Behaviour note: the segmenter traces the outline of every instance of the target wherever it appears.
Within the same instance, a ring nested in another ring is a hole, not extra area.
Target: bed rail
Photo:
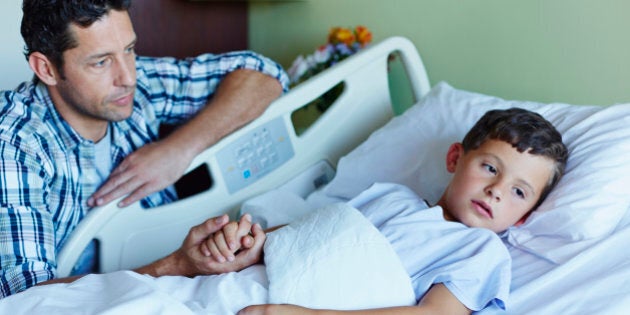
[[[401,57],[412,87],[414,98],[418,99],[428,91],[430,87],[424,66],[413,43],[403,37],[392,37],[367,48],[299,85],[272,103],[262,116],[222,140],[199,155],[189,167],[189,171],[203,164],[207,166],[214,183],[210,189],[176,202],[151,209],[142,209],[138,202],[123,209],[116,206],[118,200],[104,206],[92,209],[74,232],[59,254],[57,261],[57,277],[68,276],[82,251],[95,238],[98,242],[100,273],[139,267],[162,257],[178,248],[190,228],[208,218],[225,213],[235,216],[241,203],[247,199],[276,187],[290,180],[297,174],[320,161],[326,161],[335,167],[338,159],[368,137],[371,132],[386,123],[392,116],[387,67],[390,54],[397,53]],[[262,174],[248,183],[240,183],[230,188],[227,181],[232,168],[221,164],[218,157],[246,137],[253,137],[266,130],[272,122],[285,131],[287,135],[273,139],[291,147],[291,153],[283,157],[273,171]],[[291,114],[342,81],[345,85],[344,91],[330,108],[302,134],[296,135],[291,119]]]

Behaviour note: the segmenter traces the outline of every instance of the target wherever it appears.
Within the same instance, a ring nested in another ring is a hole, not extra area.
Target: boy
[[[446,169],[454,175],[435,207],[431,207],[405,187],[391,184],[376,184],[348,202],[369,219],[390,242],[409,274],[419,303],[415,306],[395,307],[384,309],[355,311],[356,314],[414,314],[422,311],[443,314],[466,314],[489,307],[504,307],[510,280],[510,257],[497,234],[522,221],[540,204],[562,176],[569,155],[558,131],[540,115],[526,110],[515,109],[488,111],[466,135],[462,143],[452,143],[446,155]],[[218,233],[199,249],[204,253],[212,255],[216,259],[231,258],[232,253],[226,243],[239,238],[234,227],[239,225],[231,222],[230,227]],[[344,312],[336,311],[311,310],[291,305],[257,305],[245,308],[238,314],[335,314]]]

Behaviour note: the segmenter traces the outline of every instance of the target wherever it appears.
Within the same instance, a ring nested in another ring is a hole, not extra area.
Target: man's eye
[[[104,59],[93,63],[93,66],[99,68],[101,68],[105,66],[107,62],[107,59]]]
[[[103,68],[108,66],[111,61],[111,59],[109,58],[102,58],[104,59],[98,60],[92,63],[92,67],[97,68]]]

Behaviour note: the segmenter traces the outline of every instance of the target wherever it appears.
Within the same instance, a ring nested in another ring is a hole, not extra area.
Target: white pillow
[[[519,107],[538,112],[554,124],[562,134],[570,154],[564,177],[541,205],[522,226],[508,229],[508,240],[512,245],[537,254],[555,262],[564,262],[598,239],[609,235],[616,227],[630,205],[630,164],[627,159],[630,154],[630,104],[607,106],[581,106],[557,103],[551,104],[509,100],[455,89],[444,82],[438,84],[417,104],[371,135],[365,142],[339,161],[336,176],[324,190],[327,195],[344,198],[352,198],[374,182],[393,182],[407,185],[431,203],[437,202],[450,179],[450,174],[445,171],[445,155],[450,144],[461,141],[468,130],[487,110]]]

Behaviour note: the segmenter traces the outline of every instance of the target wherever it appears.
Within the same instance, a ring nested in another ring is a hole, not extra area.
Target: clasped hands
[[[207,257],[212,257],[217,263],[232,263],[236,261],[237,257],[245,256],[249,257],[248,261],[256,259],[255,263],[259,261],[262,255],[262,247],[266,238],[266,234],[259,224],[252,224],[252,219],[250,214],[244,214],[239,221],[228,222],[222,229],[208,236],[206,240],[199,245],[199,249],[202,254]]]
[[[180,274],[192,276],[202,274],[216,274],[239,271],[261,261],[263,248],[267,236],[259,224],[252,224],[250,214],[245,214],[237,221],[230,222],[227,215],[207,220],[201,224],[191,228],[180,249],[173,254],[180,257]]]
[[[259,224],[252,224],[250,214],[244,214],[239,221],[228,222],[227,215],[211,219],[199,225],[192,228],[182,247],[193,249],[187,253],[197,261],[204,261],[204,266],[196,266],[201,270],[206,269],[208,274],[238,271],[257,263],[262,262],[263,246],[266,240],[266,233]],[[283,304],[281,305],[251,305],[238,312],[239,315],[292,314],[315,314],[319,311],[308,309],[294,305]],[[281,226],[280,225],[267,231],[275,230]]]

